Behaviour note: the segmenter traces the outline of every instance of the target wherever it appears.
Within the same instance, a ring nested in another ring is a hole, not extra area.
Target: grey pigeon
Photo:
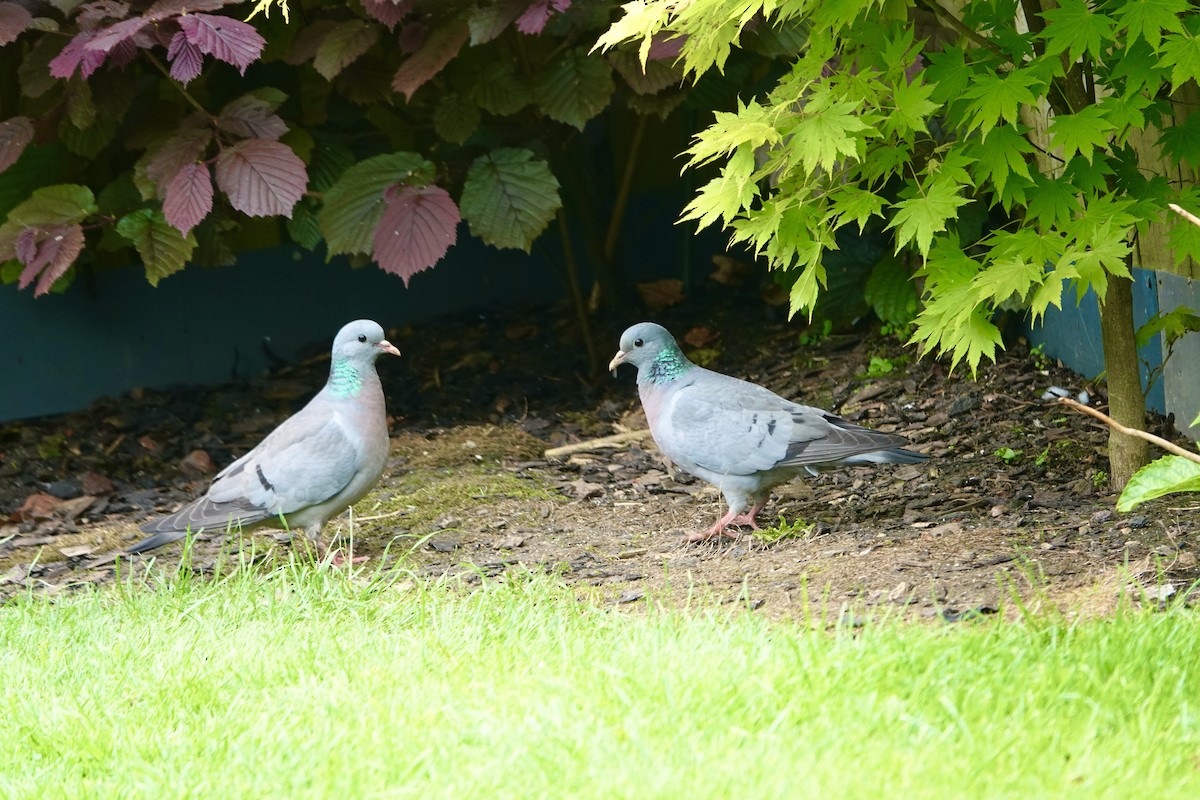
[[[638,389],[652,435],[663,454],[681,469],[712,484],[723,492],[729,510],[709,529],[686,536],[685,541],[703,541],[725,533],[729,525],[746,525],[759,530],[756,517],[766,503],[770,490],[803,472],[816,475],[818,469],[868,464],[904,464],[925,461],[927,456],[900,447],[909,442],[899,435],[869,430],[820,409],[792,402],[758,385],[703,368],[686,359],[672,335],[660,325],[644,321],[627,329],[621,337],[619,350],[609,365],[610,371],[625,362],[638,368]]]
[[[385,339],[384,330],[372,320],[358,320],[343,326],[333,341],[330,377],[323,388],[305,407],[279,425],[253,449],[217,474],[206,494],[173,514],[143,523],[141,530],[152,535],[125,551],[134,555],[183,538],[189,532],[270,526],[302,529],[323,557],[327,549],[319,537],[326,522],[362,498],[379,479],[385,465],[389,443],[384,398],[374,360],[384,352],[399,356],[399,350]]]

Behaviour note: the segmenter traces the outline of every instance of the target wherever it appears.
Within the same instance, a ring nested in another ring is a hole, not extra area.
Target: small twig
[[[629,431],[599,438],[548,449],[543,453],[546,458],[559,458],[573,454],[617,447],[628,442],[637,441],[650,436],[650,430]]]
[[[1169,203],[1168,207],[1173,211],[1180,215],[1190,222],[1195,225],[1200,226],[1200,218],[1190,212],[1187,211],[1175,203]]]
[[[1102,412],[1082,404],[1071,398],[1058,398],[1058,402],[1095,418],[1123,434],[1140,438],[1172,453],[1196,463],[1200,463],[1200,454],[1187,450],[1153,434],[1138,429],[1125,426],[1117,422]]]

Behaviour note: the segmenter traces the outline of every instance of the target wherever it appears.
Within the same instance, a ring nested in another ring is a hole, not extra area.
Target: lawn
[[[622,797],[749,798],[786,797],[1182,797],[1200,794],[1200,626],[1193,611],[1133,612],[1086,622],[1027,616],[1017,623],[991,619],[951,625],[883,621],[837,630],[762,620],[752,612],[719,612],[699,599],[690,610],[600,608],[545,575],[503,579],[474,590],[402,577],[383,580],[291,563],[268,572],[243,566],[214,581],[185,576],[148,585],[141,580],[49,601],[27,598],[0,608],[0,797]]]

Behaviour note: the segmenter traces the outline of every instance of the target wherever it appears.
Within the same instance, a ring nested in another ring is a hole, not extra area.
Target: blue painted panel
[[[122,394],[137,386],[155,388],[223,382],[258,373],[268,367],[264,339],[275,354],[290,361],[304,344],[330,341],[343,323],[362,316],[375,319],[387,328],[459,310],[525,301],[544,303],[563,295],[563,288],[546,266],[519,252],[494,250],[464,235],[448,259],[432,270],[416,275],[407,290],[401,280],[374,267],[350,269],[341,258],[328,265],[319,257],[290,246],[244,254],[234,268],[190,268],[162,281],[155,290],[136,269],[103,271],[90,280],[83,276],[64,294],[33,299],[29,292],[18,292],[13,285],[0,288],[0,421],[78,409],[100,396]]]
[[[1059,360],[1069,368],[1087,378],[1094,378],[1104,371],[1102,338],[1096,296],[1090,289],[1077,306],[1072,289],[1068,289],[1063,298],[1063,308],[1059,310],[1051,307],[1045,316],[1044,323],[1029,330],[1028,337],[1033,345],[1042,345],[1047,356]],[[1150,270],[1134,269],[1133,297],[1135,325],[1141,325],[1158,312],[1157,274]],[[1144,388],[1149,380],[1150,365],[1159,365],[1162,360],[1162,349],[1160,341],[1156,339],[1138,352],[1142,361],[1141,370]],[[1159,379],[1147,392],[1147,407],[1166,414],[1166,400],[1163,381]]]

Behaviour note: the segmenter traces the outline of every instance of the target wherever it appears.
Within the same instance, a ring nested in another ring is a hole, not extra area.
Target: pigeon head
[[[630,327],[621,335],[620,348],[608,366],[613,372],[619,364],[626,363],[634,365],[639,370],[639,382],[663,383],[673,380],[694,366],[683,354],[672,335],[660,325],[647,321]]]
[[[376,358],[384,352],[399,356],[399,350],[384,338],[384,330],[372,320],[358,320],[344,326],[336,336],[333,344],[330,376],[327,385],[328,390],[333,399],[357,398],[362,391],[365,374],[374,375],[374,363]]]
[[[373,362],[380,354],[387,353],[399,356],[399,350],[385,339],[384,331],[380,325],[370,320],[357,320],[346,325],[340,330],[335,338],[332,349],[332,358],[335,364],[340,361],[362,364]]]

